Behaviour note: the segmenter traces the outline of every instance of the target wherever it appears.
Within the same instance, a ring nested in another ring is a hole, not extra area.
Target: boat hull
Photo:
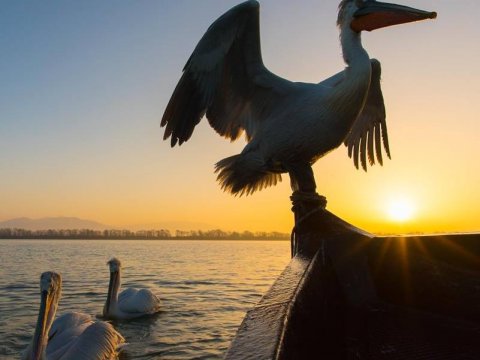
[[[323,209],[310,217],[309,221],[296,231],[296,238],[291,262],[258,304],[248,312],[227,353],[226,359],[414,359],[480,359],[480,234],[462,234],[398,237],[376,237],[352,226]]]

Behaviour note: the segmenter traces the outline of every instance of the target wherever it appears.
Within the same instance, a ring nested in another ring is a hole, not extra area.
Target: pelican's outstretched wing
[[[381,66],[379,61],[375,59],[371,59],[371,82],[365,105],[359,116],[356,120],[344,142],[348,149],[348,154],[351,159],[353,155],[354,164],[358,170],[359,164],[359,157],[363,169],[367,171],[367,156],[370,165],[375,164],[375,153],[379,164],[383,165],[382,151],[381,147],[383,143],[386,154],[390,159],[390,153],[386,123],[386,115],[384,102],[380,84],[381,72]]]
[[[272,104],[277,103],[292,83],[273,74],[264,67],[261,55],[259,27],[259,2],[251,0],[236,6],[217,19],[210,27],[199,42],[185,66],[181,77],[167,106],[160,125],[165,127],[164,140],[171,138],[171,146],[180,145],[189,139],[195,127],[205,114],[211,126],[221,135],[234,140],[245,130],[248,138],[252,137],[259,121],[268,116],[272,109]]]

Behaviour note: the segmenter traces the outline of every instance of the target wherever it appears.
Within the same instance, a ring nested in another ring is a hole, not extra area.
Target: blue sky
[[[161,116],[189,55],[208,26],[220,15],[238,2],[214,0],[194,1],[3,1],[0,7],[0,163],[0,221],[15,217],[76,216],[116,225],[165,221],[199,222],[236,229],[286,230],[290,225],[288,176],[279,187],[238,200],[222,193],[215,181],[212,165],[219,159],[240,152],[245,142],[230,143],[220,138],[204,123],[198,126],[192,139],[179,149],[172,150],[161,140],[163,132],[159,127]],[[378,215],[379,209],[366,210],[362,205],[379,194],[379,186],[399,177],[417,198],[435,178],[449,179],[448,173],[461,174],[463,188],[471,188],[480,177],[480,168],[467,159],[479,151],[478,139],[479,91],[480,32],[477,19],[480,5],[476,0],[453,1],[409,0],[400,3],[439,12],[438,20],[400,26],[365,34],[364,43],[371,56],[382,61],[393,160],[383,168],[374,168],[367,174],[356,171],[342,148],[315,165],[320,191],[326,194],[334,211],[352,221],[369,226],[354,214]],[[261,0],[261,31],[264,62],[273,72],[292,80],[318,82],[343,68],[335,21],[337,1],[325,2],[310,0],[300,2]],[[468,210],[480,195],[476,192],[469,198],[466,194],[459,208]],[[362,189],[361,193],[338,179],[345,177],[355,180]],[[428,176],[412,176],[429,163]],[[453,193],[457,179],[450,178],[448,186]],[[448,147],[444,141],[447,131],[452,142]],[[449,169],[438,159],[448,159]],[[439,196],[440,189],[428,197]],[[351,208],[349,199],[358,204]]]

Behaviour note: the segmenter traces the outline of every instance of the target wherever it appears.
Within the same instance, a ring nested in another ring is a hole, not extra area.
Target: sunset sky
[[[18,217],[73,216],[122,227],[147,226],[158,223],[178,222],[185,228],[218,228],[233,230],[289,231],[293,223],[288,175],[284,175],[281,185],[238,199],[222,192],[212,168],[218,160],[240,152],[245,144],[244,139],[233,143],[220,137],[203,120],[188,143],[173,149],[162,140],[161,117],[188,57],[208,26],[219,16],[239,1],[224,0],[126,1],[18,1],[2,1],[0,15],[0,221]],[[401,4],[438,12],[437,20],[397,26],[363,34],[363,43],[370,56],[380,60],[383,68],[383,87],[392,159],[365,172],[355,169],[344,145],[318,161],[314,168],[319,193],[327,197],[329,210],[355,225],[376,233],[397,232],[480,231],[480,2],[476,0],[397,0]],[[339,0],[317,1],[265,0],[261,2],[261,38],[264,63],[274,73],[294,81],[319,82],[344,68],[335,24]]]

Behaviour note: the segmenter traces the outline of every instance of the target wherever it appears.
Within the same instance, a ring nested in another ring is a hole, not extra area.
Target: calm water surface
[[[123,241],[35,240],[0,240],[0,359],[18,358],[32,337],[39,306],[39,277],[42,271],[53,270],[63,274],[63,290],[57,315],[70,311],[79,311],[94,315],[101,314],[108,287],[109,273],[106,261],[113,255],[122,260],[123,270],[123,287],[148,287],[161,297],[164,311],[152,317],[122,322],[115,322],[114,326],[123,334],[129,344],[120,359],[221,359],[244,316],[245,312],[259,301],[261,297],[288,263],[290,250],[288,241]]]

